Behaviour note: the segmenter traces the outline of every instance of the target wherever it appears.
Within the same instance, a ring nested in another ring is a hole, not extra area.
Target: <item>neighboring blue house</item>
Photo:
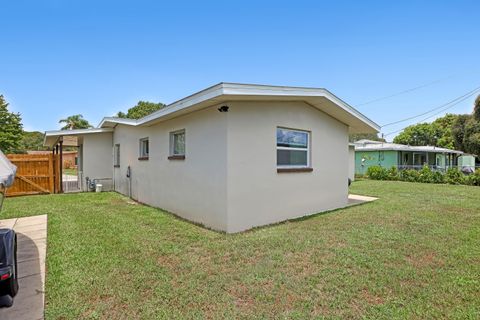
[[[464,155],[463,151],[454,150],[432,146],[412,146],[383,142],[368,140],[360,140],[355,143],[355,174],[365,174],[369,166],[380,166],[388,168],[396,167],[400,170],[405,169],[420,169],[427,164],[433,170],[444,171],[451,167],[456,167],[464,163],[471,163],[470,155]],[[461,163],[459,161],[460,157]]]

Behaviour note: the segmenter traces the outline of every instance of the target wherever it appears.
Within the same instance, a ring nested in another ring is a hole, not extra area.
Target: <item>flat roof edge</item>
[[[323,88],[297,87],[287,86],[259,85],[255,84],[244,84],[225,82],[221,82],[167,105],[166,107],[138,120],[135,125],[141,125],[155,120],[171,113],[217,97],[223,96],[240,95],[246,96],[250,95],[255,96],[255,95],[288,96],[321,97],[325,97],[348,113],[378,132],[382,129],[379,125],[356,109],[345,102],[327,90]]]

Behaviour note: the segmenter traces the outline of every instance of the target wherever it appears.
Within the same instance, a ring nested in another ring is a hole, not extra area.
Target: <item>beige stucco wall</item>
[[[230,102],[228,116],[228,232],[237,232],[253,227],[277,222],[344,206],[347,204],[348,190],[348,129],[346,125],[302,102]],[[312,172],[292,173],[277,173],[276,160],[276,130],[278,126],[309,131],[311,132],[311,156]]]
[[[164,209],[184,218],[218,230],[226,230],[227,210],[226,182],[227,176],[226,156],[227,114],[218,112],[216,106],[206,109],[148,127],[131,127],[119,124],[114,131],[114,144],[120,143],[120,167],[115,169],[115,190],[129,196],[129,180],[126,176],[127,166],[131,166],[131,196],[140,202]],[[185,129],[186,135],[186,160],[168,160],[170,149],[170,132]],[[138,160],[139,152],[139,139],[149,137],[150,154],[148,160]]]
[[[349,151],[349,178],[352,180],[350,181],[354,181],[355,177],[355,148],[353,145],[349,145],[348,149]]]
[[[112,182],[113,173],[112,142],[112,132],[104,133],[88,134],[81,137],[82,141],[82,151],[81,155],[83,162],[82,166],[83,168],[81,180],[82,179],[83,190],[87,190],[85,183],[85,177],[88,177],[92,179],[101,179],[108,178],[111,180],[102,180],[98,182],[103,185],[103,190],[112,190],[113,187]]]
[[[115,128],[113,144],[120,144],[120,167],[114,169],[115,190],[144,203],[167,210],[179,216],[214,229],[235,232],[258,226],[282,221],[344,206],[347,202],[348,191],[347,180],[349,172],[348,129],[346,125],[302,102],[237,102],[226,103],[230,108],[228,113],[220,113],[215,106],[148,127],[134,127],[119,125]],[[276,130],[278,126],[311,131],[311,156],[312,172],[296,173],[277,173],[276,160]],[[170,148],[169,132],[186,129],[186,160],[168,160]],[[139,160],[139,139],[149,137],[150,155],[147,161]],[[130,180],[125,176],[129,164],[131,168],[131,192],[129,188]]]

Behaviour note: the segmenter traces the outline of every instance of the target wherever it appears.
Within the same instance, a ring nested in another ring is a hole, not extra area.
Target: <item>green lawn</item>
[[[353,184],[350,190],[354,193],[381,197],[374,202],[239,234],[227,235],[207,230],[176,218],[160,210],[132,203],[116,193],[97,193],[8,198],[5,204],[3,218],[42,214],[48,214],[48,250],[47,254],[46,313],[47,319],[99,318],[104,319],[201,318],[352,318],[415,319],[462,318],[479,319],[480,312],[480,187],[475,187],[380,181],[360,181]]]
[[[77,175],[78,171],[77,173],[77,169],[73,168],[64,168],[63,170],[63,174],[68,175]]]

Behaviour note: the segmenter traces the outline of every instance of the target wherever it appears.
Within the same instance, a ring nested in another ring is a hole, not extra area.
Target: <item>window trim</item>
[[[149,158],[149,137],[145,137],[140,139],[139,140],[139,155],[138,160],[148,160]],[[148,146],[148,152],[145,152],[144,147],[144,143],[147,142]]]
[[[279,126],[275,128],[276,164],[277,172],[309,172],[313,171],[311,164],[311,131],[307,130],[297,129]],[[291,131],[303,133],[307,133],[307,148],[303,148],[289,147],[278,146],[277,135],[277,130],[279,129]],[[278,165],[278,150],[306,151],[307,155],[307,165]]]
[[[120,167],[120,144],[114,144],[114,167],[116,168]]]
[[[168,160],[183,160],[185,159],[186,149],[186,130],[184,129],[174,131],[170,132],[170,148]],[[184,150],[183,154],[178,153],[174,153],[174,136],[178,134],[183,134],[184,136]]]

